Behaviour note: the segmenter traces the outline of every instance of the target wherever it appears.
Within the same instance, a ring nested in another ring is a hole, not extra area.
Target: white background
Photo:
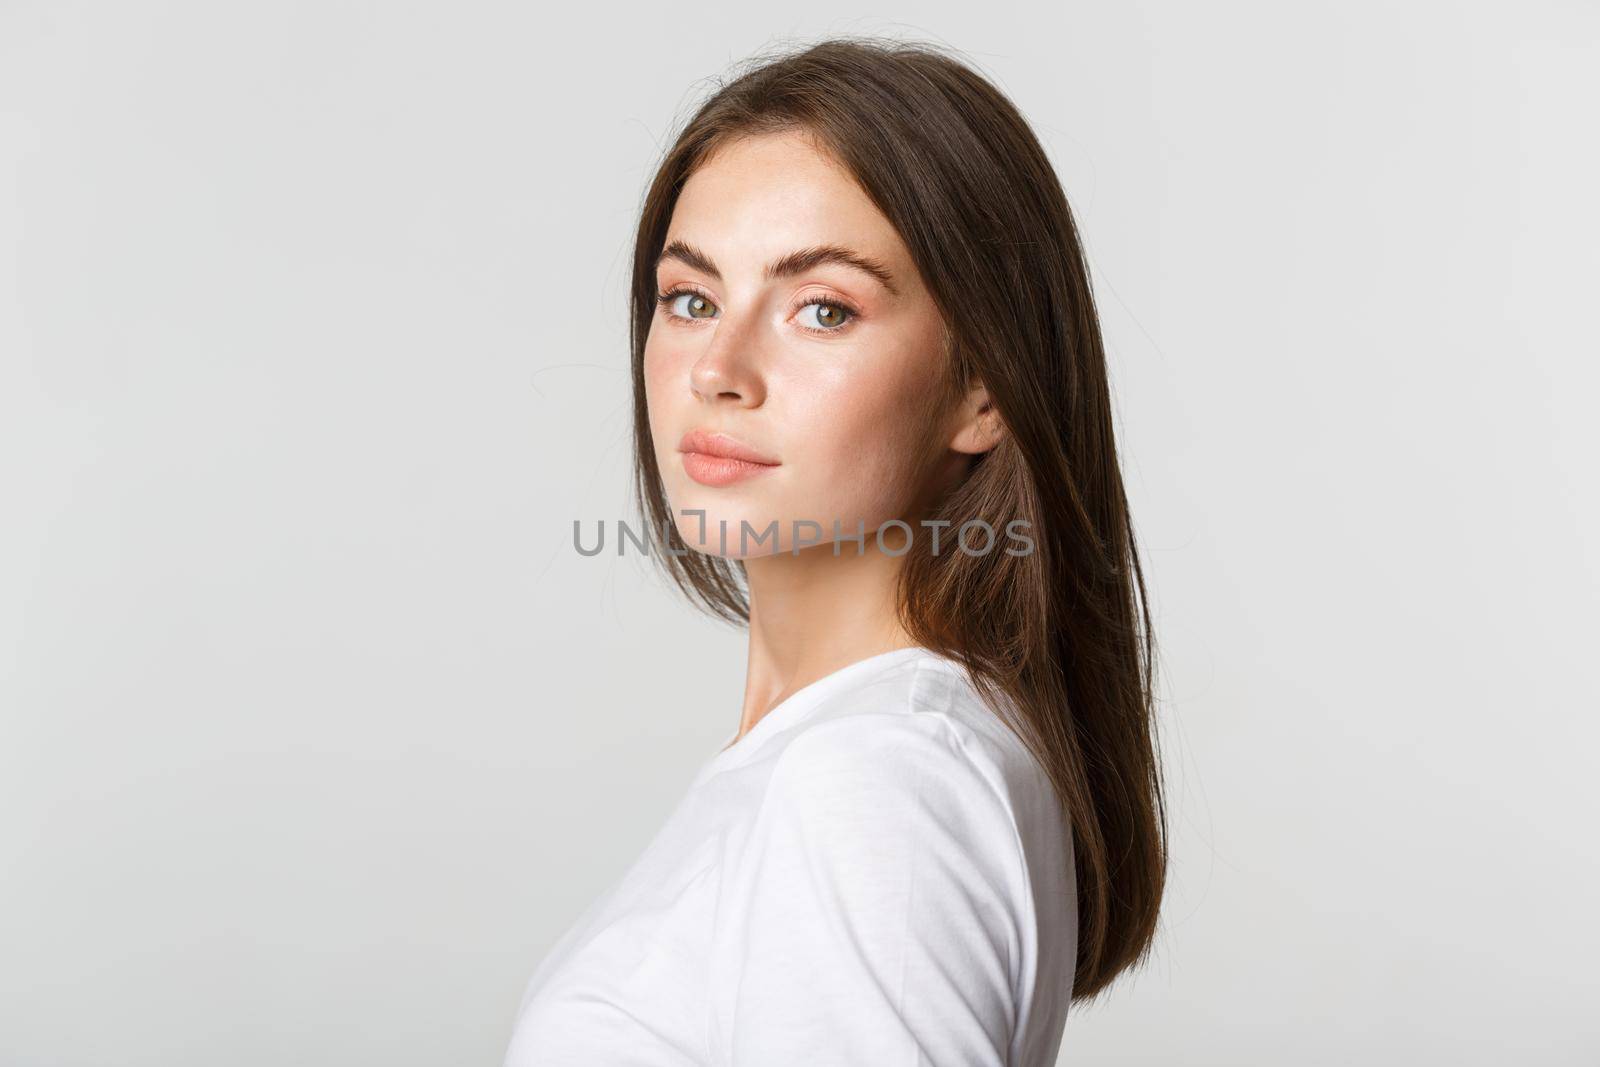
[[[1084,232],[1110,348],[1126,468],[1164,650],[1162,719],[1173,802],[1173,877],[1154,960],[1066,1027],[1063,1064],[1596,1063],[1596,852],[1597,384],[1597,7],[1588,3],[1119,3],[932,5],[854,17],[852,5],[346,4],[4,3],[0,29],[0,1064],[15,1065],[498,1064],[525,981],[549,944],[638,853],[702,760],[738,725],[744,638],[678,602],[640,556],[579,557],[570,526],[626,517],[630,422],[624,288],[636,208],[665,139],[731,62],[764,47],[841,31],[930,39],[961,48],[1017,102],[1049,148]]]

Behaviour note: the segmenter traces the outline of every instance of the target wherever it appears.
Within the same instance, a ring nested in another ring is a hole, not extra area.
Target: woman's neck
[[[770,710],[803,687],[843,667],[873,655],[916,645],[899,621],[896,600],[901,559],[878,550],[869,535],[864,553],[858,554],[854,543],[843,542],[836,557],[831,543],[744,561],[751,602],[746,683],[739,735],[740,739]]]

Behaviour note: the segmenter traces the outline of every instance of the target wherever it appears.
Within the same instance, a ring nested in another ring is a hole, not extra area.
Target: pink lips
[[[770,458],[726,434],[696,428],[683,436],[678,446],[686,473],[697,482],[710,486],[726,486],[779,466],[779,461]]]

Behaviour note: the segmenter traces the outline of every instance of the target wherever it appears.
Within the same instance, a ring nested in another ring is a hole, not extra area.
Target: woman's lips
[[[679,450],[683,455],[682,463],[687,474],[697,482],[710,486],[725,486],[775,468],[780,464],[735,438],[723,433],[696,428],[685,434],[679,443]]]
[[[776,468],[777,464],[762,464],[739,459],[696,452],[685,452],[681,463],[689,477],[703,485],[718,487],[725,486]]]

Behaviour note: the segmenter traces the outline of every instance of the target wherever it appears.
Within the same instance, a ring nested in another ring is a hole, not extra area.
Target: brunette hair
[[[744,136],[799,131],[844,165],[901,236],[944,321],[943,396],[954,400],[976,380],[986,387],[1006,432],[935,509],[955,529],[976,518],[999,530],[1015,519],[1027,520],[1036,543],[1031,554],[930,552],[923,537],[903,557],[898,603],[904,626],[917,642],[961,662],[981,693],[1036,755],[1055,787],[1072,831],[1077,887],[1078,945],[1073,1000],[1094,998],[1122,972],[1147,958],[1167,877],[1167,821],[1155,732],[1154,641],[1140,562],[1116,452],[1106,361],[1089,278],[1071,211],[1051,162],[1020,112],[993,84],[939,45],[839,37],[753,59],[701,104],[666,151],[642,204],[632,264],[631,327],[636,492],[654,543],[673,527],[649,428],[642,357],[657,302],[655,271],[677,198],[687,178],[720,147]],[[743,562],[674,547],[680,553],[654,552],[683,593],[720,619],[747,624],[749,609]]]

